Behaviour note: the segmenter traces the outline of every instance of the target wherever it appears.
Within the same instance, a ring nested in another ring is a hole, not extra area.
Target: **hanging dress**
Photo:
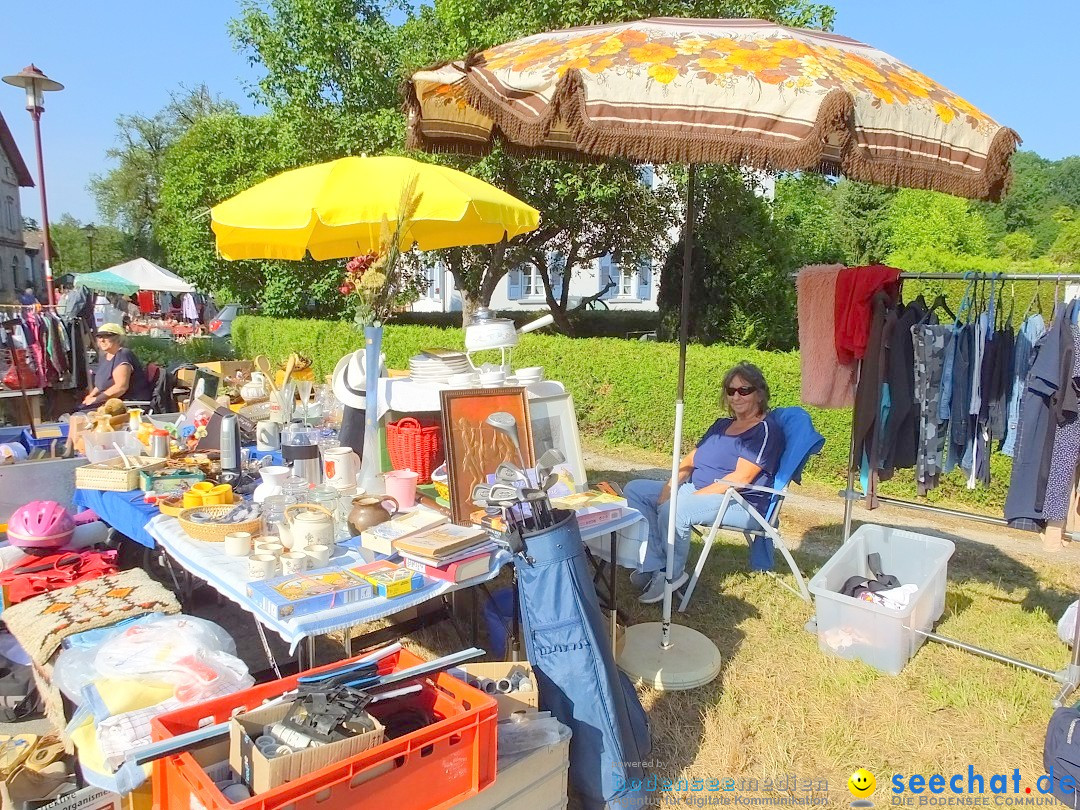
[[[1072,321],[1076,306],[1075,302],[1067,309],[1066,324],[1071,336],[1073,346],[1071,371],[1064,382],[1057,410],[1057,424],[1045,497],[1044,516],[1047,521],[1064,521],[1070,504],[1078,456],[1080,452],[1080,419],[1078,413],[1077,381],[1080,377],[1080,332]]]
[[[952,330],[951,326],[936,324],[916,324],[912,329],[914,356],[914,390],[916,402],[921,404],[919,411],[919,438],[915,469],[918,494],[924,497],[929,490],[938,486],[944,467],[948,425],[941,417],[942,383],[947,347],[951,347],[950,335]]]

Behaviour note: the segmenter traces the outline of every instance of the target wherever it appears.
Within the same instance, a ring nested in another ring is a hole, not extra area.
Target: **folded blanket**
[[[806,266],[799,271],[796,278],[799,339],[801,367],[801,400],[804,404],[830,408],[842,408],[854,406],[855,365],[840,365],[835,346],[835,307],[836,281],[843,264]]]

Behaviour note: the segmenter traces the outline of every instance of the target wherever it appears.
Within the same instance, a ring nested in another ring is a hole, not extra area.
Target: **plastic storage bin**
[[[228,741],[209,742],[153,762],[154,810],[279,810],[351,810],[355,808],[392,808],[396,810],[434,810],[449,807],[487,787],[495,781],[497,750],[497,705],[494,699],[443,672],[420,680],[422,699],[438,721],[242,802],[231,803],[214,784],[214,771],[220,771],[220,760],[228,758]],[[296,675],[151,719],[152,739],[158,742],[215,723],[225,722],[236,712],[252,709],[296,687]],[[402,707],[397,698],[373,704],[370,711],[382,721]],[[404,649],[391,658],[395,672],[423,662]],[[339,662],[312,671],[321,672],[347,663]]]
[[[90,463],[99,463],[115,458],[119,458],[120,454],[113,445],[117,444],[129,457],[145,454],[145,448],[134,433],[127,431],[99,432],[85,431],[80,434],[84,441],[85,454]]]
[[[819,646],[823,652],[848,659],[857,659],[890,674],[898,674],[926,639],[918,631],[929,631],[944,611],[947,564],[954,550],[953,543],[942,538],[868,523],[858,528],[844,545],[832,556],[810,581],[809,590],[815,597]],[[844,595],[840,591],[848,578],[854,576],[874,578],[867,565],[867,554],[880,554],[882,571],[897,577],[902,584],[915,584],[919,589],[906,608],[899,611]]]
[[[23,428],[20,439],[26,448],[30,450],[41,448],[48,450],[54,441],[58,441],[59,449],[63,449],[68,433],[69,426],[65,423],[47,423],[36,426],[40,438],[35,439],[29,427]],[[58,432],[59,436],[53,435]]]

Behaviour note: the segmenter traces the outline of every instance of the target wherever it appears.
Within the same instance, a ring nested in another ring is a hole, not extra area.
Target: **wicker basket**
[[[187,516],[196,511],[206,512],[214,516],[222,516],[234,508],[232,504],[196,507],[183,510],[177,518],[181,526],[187,534],[196,539],[207,542],[222,542],[227,534],[234,532],[248,532],[254,535],[261,533],[262,523],[261,518],[232,523],[196,522],[189,520]]]
[[[419,474],[417,484],[427,484],[431,482],[431,473],[444,462],[444,451],[441,428],[437,426],[422,426],[415,418],[406,417],[394,422],[387,423],[387,447],[392,468],[396,470],[411,470]]]
[[[193,507],[184,507],[182,504],[183,499],[181,493],[180,497],[166,498],[159,499],[157,503],[160,512],[168,516],[177,517],[185,510]],[[242,496],[236,495],[234,492],[232,505],[236,505],[243,500]]]
[[[134,466],[125,469],[123,459],[118,457],[107,461],[88,464],[75,469],[75,485],[77,489],[91,489],[105,491],[125,492],[140,489],[140,471],[154,471],[165,466],[167,459],[138,456],[131,459]]]

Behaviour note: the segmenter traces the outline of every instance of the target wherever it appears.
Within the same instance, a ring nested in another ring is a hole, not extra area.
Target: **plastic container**
[[[443,672],[420,681],[424,690],[417,696],[382,701],[371,706],[370,711],[381,720],[403,708],[404,701],[421,700],[440,720],[245,801],[230,802],[214,784],[213,764],[222,743],[206,743],[153,762],[154,807],[158,810],[279,810],[350,810],[361,807],[427,810],[450,807],[495,782],[497,751],[497,705],[494,699]],[[161,741],[215,723],[225,722],[236,712],[252,709],[296,686],[297,675],[153,718],[151,724],[153,741]],[[404,649],[391,658],[394,671],[421,664],[422,660]],[[319,672],[342,666],[343,661],[313,671]]]
[[[65,443],[68,433],[68,424],[62,423],[50,424],[46,423],[36,427],[40,437],[35,439],[29,428],[25,427],[21,429],[21,435],[17,438],[30,451],[38,448],[49,449],[54,441],[58,440],[61,446]],[[55,435],[58,431],[59,436]]]
[[[884,526],[868,524],[860,526],[809,582],[809,590],[815,597],[819,646],[823,652],[847,659],[857,659],[889,674],[898,674],[926,639],[918,631],[929,631],[944,612],[947,565],[955,544],[942,538]],[[848,578],[854,576],[874,578],[867,564],[867,554],[880,554],[882,571],[897,577],[902,584],[915,584],[919,588],[905,609],[897,610],[844,595],[840,591]]]
[[[103,462],[120,456],[113,444],[117,444],[128,456],[136,456],[144,454],[146,448],[138,440],[137,435],[127,431],[100,432],[84,431],[81,435],[84,441],[85,455],[91,463]]]

